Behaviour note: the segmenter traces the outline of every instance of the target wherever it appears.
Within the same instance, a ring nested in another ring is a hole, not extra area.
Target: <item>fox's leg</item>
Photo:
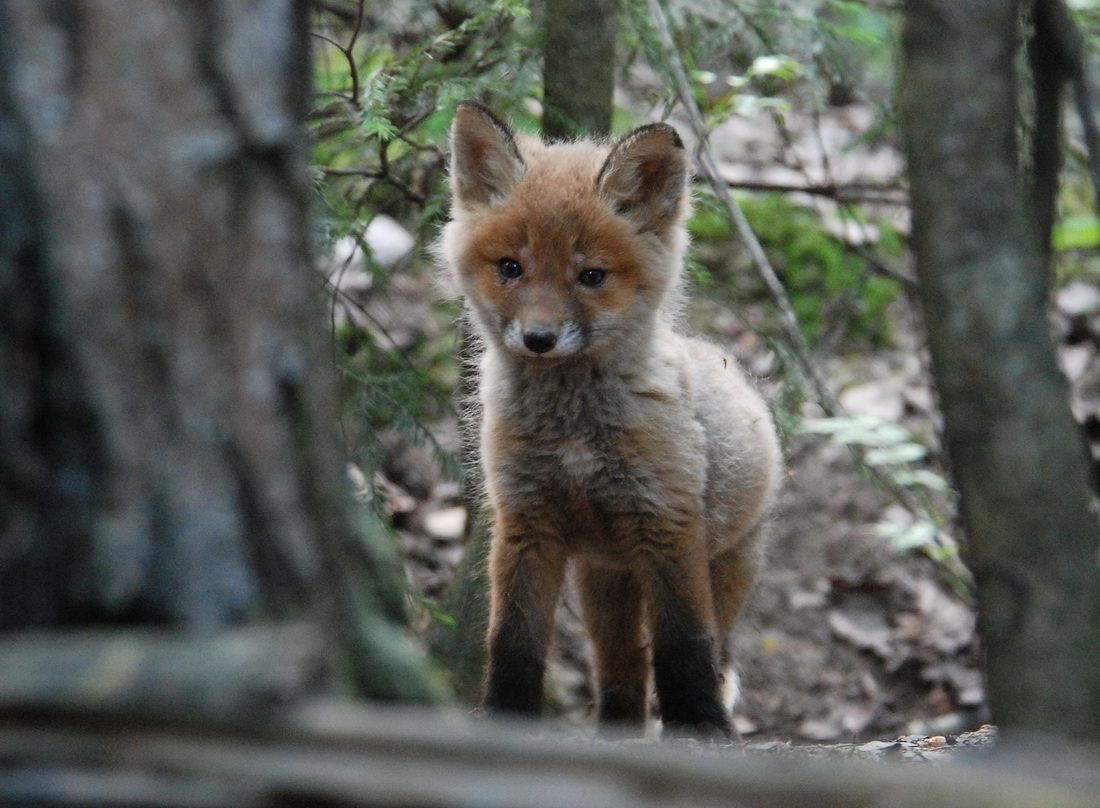
[[[536,715],[541,712],[545,661],[555,607],[564,575],[565,553],[556,537],[541,533],[527,520],[498,516],[491,543],[489,564],[491,609],[488,639],[488,667],[483,705],[486,710]]]
[[[688,542],[674,540],[655,545],[659,549],[652,554],[647,575],[655,684],[666,735],[685,735],[709,738],[729,738],[735,734],[721,697],[721,678],[717,664],[714,617],[708,565],[701,538]]]
[[[731,668],[731,641],[730,634],[734,623],[743,606],[756,576],[759,565],[759,553],[757,535],[753,532],[739,540],[735,546],[713,557],[710,561],[710,580],[713,599],[720,669],[726,679],[724,703],[730,708],[736,696],[736,680],[728,678],[735,675]]]
[[[757,529],[738,540],[734,546],[714,556],[710,561],[710,577],[717,631],[723,651],[721,658],[723,665],[729,661],[726,640],[754,582],[760,565],[760,543]]]
[[[647,708],[649,659],[643,636],[641,584],[633,571],[613,569],[586,561],[579,568],[580,594],[593,645],[599,699],[598,719],[601,726],[621,726],[643,733]]]

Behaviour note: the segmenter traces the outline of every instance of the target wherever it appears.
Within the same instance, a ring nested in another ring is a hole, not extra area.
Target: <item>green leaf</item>
[[[888,465],[899,465],[914,462],[923,458],[927,455],[927,449],[923,445],[911,442],[904,442],[888,446],[869,450],[864,456],[864,462],[871,466]]]
[[[875,524],[871,529],[875,534],[891,540],[896,552],[904,552],[917,548],[925,548],[933,546],[938,529],[934,523],[928,520],[922,520],[909,524],[886,521]]]
[[[1061,250],[1087,248],[1092,248],[1100,246],[1100,219],[1092,215],[1079,214],[1066,216],[1055,225],[1052,235],[1052,243],[1055,249]]]
[[[805,419],[800,424],[800,431],[805,433],[829,435],[832,439],[840,443],[882,447],[911,442],[911,436],[908,431],[896,424],[872,415],[858,415],[846,417],[811,419]]]
[[[804,68],[800,63],[788,57],[779,55],[766,55],[757,57],[747,71],[745,75],[750,78],[764,76],[775,78],[786,81],[798,78],[803,74]]]
[[[900,485],[907,487],[923,486],[929,490],[945,492],[950,490],[947,481],[940,475],[933,471],[925,469],[898,469],[892,473],[893,479]]]
[[[394,138],[398,133],[397,127],[387,118],[381,115],[368,115],[364,117],[361,126],[361,130],[364,135],[368,137],[377,137],[384,140],[388,140]]]

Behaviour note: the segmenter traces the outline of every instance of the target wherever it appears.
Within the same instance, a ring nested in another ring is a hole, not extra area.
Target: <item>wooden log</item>
[[[886,808],[1048,808],[1095,808],[1100,781],[1097,759],[1055,750],[1056,756],[1033,750],[1004,764],[995,757],[981,765],[882,765],[864,761],[810,760],[793,753],[760,755],[742,748],[568,739],[529,725],[504,725],[436,712],[372,709],[332,701],[295,708],[262,722],[154,720],[89,707],[81,712],[0,708],[0,804],[31,806],[109,805],[190,808],[247,808],[251,806],[330,806],[464,808],[503,806],[510,808],[645,808],[661,806],[800,808],[871,806]]]
[[[306,697],[334,693],[335,686],[323,646],[324,634],[313,624],[305,622],[244,627],[203,637],[180,631],[145,629],[98,629],[13,632],[0,635],[0,705],[19,710],[153,716],[160,720],[246,720]]]

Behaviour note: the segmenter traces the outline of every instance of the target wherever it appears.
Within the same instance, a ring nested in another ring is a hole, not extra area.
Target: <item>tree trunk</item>
[[[910,172],[917,267],[937,384],[945,417],[945,431],[969,541],[968,559],[977,581],[990,699],[995,721],[1009,731],[1051,731],[1078,738],[1100,739],[1100,529],[1090,507],[1088,455],[1069,411],[1066,385],[1057,368],[1045,314],[1047,291],[1035,226],[1025,215],[1025,185],[1018,170],[1016,57],[1018,38],[1019,5],[997,1],[913,0],[907,5],[901,109]]]
[[[555,0],[545,4],[544,101],[543,135],[551,140],[583,136],[605,136],[610,133],[612,115],[617,27],[617,0]]]
[[[310,258],[308,149],[301,124],[308,94],[307,0],[0,0],[0,223],[0,280],[6,324],[0,340],[0,629],[146,625],[203,636],[262,621],[302,619],[327,628],[333,641],[324,666],[348,674],[360,693],[425,697],[430,689],[393,621],[401,606],[374,585],[386,563],[353,531],[334,428],[334,405]]]

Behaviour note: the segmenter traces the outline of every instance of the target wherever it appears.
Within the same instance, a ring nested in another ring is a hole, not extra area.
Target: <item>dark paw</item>
[[[709,721],[690,723],[672,721],[663,723],[662,738],[666,740],[682,740],[686,739],[718,744],[742,743],[741,736],[728,720],[724,721]]]

